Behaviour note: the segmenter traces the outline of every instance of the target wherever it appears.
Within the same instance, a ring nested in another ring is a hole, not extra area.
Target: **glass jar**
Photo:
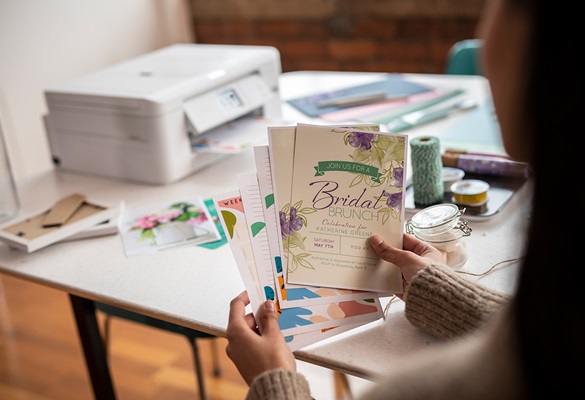
[[[412,217],[406,224],[406,231],[419,239],[428,243],[439,250],[443,253],[446,265],[454,269],[458,269],[464,265],[468,258],[467,250],[464,242],[460,240],[462,237],[470,235],[472,230],[467,221],[460,218],[466,209],[460,209],[454,204],[446,203],[431,206],[423,209],[416,213]]]

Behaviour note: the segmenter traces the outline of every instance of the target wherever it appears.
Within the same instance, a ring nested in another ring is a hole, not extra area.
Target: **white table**
[[[0,272],[61,290],[70,294],[82,340],[96,398],[115,398],[97,329],[92,299],[219,336],[224,337],[227,324],[229,303],[244,287],[228,245],[212,250],[196,246],[175,247],[152,254],[125,257],[120,236],[113,235],[96,238],[58,243],[30,254],[11,249],[0,242]],[[106,204],[116,204],[121,200],[130,208],[200,195],[205,198],[237,188],[236,173],[256,171],[251,150],[222,161],[175,183],[164,186],[143,185],[60,171],[50,171],[18,183],[22,214],[45,209],[63,196],[75,192],[86,194],[88,198]],[[432,344],[433,340],[412,327],[404,318],[402,302],[396,301],[391,304],[387,317],[299,350],[295,354],[298,359],[364,378],[371,379],[404,356]],[[528,219],[530,188],[526,183],[499,213],[489,219],[471,222],[473,234],[464,239],[471,255],[463,269],[479,274],[500,261],[517,258],[522,255],[523,230]],[[379,74],[357,73],[294,72],[282,75],[281,92],[285,100],[303,95],[362,83],[376,78]],[[477,99],[488,99],[487,82],[481,77],[467,77],[408,74],[413,80],[446,86],[464,86]],[[511,294],[515,289],[517,264],[500,267],[480,280],[486,285]],[[409,136],[429,133],[429,127],[438,136],[460,117],[453,117],[410,130]],[[319,122],[308,118],[283,102],[284,119],[296,122]]]

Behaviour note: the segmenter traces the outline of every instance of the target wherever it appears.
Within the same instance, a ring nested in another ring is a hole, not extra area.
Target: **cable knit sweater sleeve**
[[[450,338],[462,335],[473,330],[489,319],[493,314],[503,309],[504,304],[508,302],[508,297],[469,280],[463,276],[447,267],[439,265],[431,265],[420,272],[413,278],[406,292],[405,317],[415,326],[425,332],[440,338]],[[311,400],[308,382],[301,374],[281,369],[266,372],[255,379],[250,388],[246,400]]]
[[[478,327],[502,307],[509,299],[508,297],[469,280],[447,267],[439,265],[431,265],[418,273],[412,280],[407,290],[405,300],[405,315],[409,322],[423,331],[437,337],[444,338],[450,338],[462,335]]]
[[[302,374],[283,369],[276,369],[264,373],[260,375],[255,379],[250,387],[246,400],[311,400],[310,389],[307,381]]]

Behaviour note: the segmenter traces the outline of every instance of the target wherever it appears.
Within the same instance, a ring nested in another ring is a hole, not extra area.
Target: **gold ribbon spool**
[[[453,194],[453,200],[458,204],[470,206],[479,206],[485,204],[488,199],[488,191],[490,187],[486,181],[467,179],[469,180],[462,180],[453,184],[450,189]]]

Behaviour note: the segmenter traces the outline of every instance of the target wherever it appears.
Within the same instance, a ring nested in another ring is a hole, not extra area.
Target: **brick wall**
[[[191,0],[196,41],[200,43],[226,44],[267,45],[276,47],[280,52],[283,71],[304,70],[326,70],[392,72],[443,73],[449,47],[458,40],[475,37],[478,19],[486,0]]]

